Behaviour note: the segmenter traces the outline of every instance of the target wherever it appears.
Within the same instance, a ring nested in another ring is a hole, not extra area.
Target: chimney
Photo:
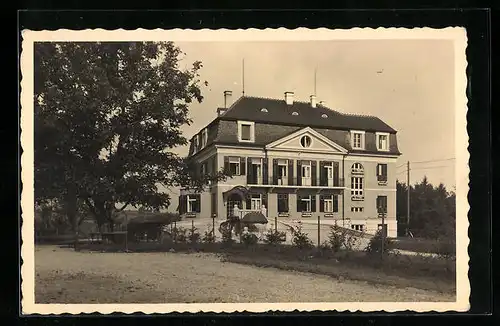
[[[285,92],[285,100],[287,105],[293,105],[294,99],[294,92]]]
[[[220,116],[224,114],[227,110],[226,108],[217,108],[217,116]]]
[[[321,101],[320,100],[319,105],[325,107],[326,106],[326,102],[325,101]]]
[[[315,108],[316,106],[316,97],[315,95],[311,95],[310,97],[310,101],[311,107]]]
[[[231,106],[232,102],[231,104],[232,91],[227,90],[225,91],[224,92],[224,108],[226,108],[226,109]]]

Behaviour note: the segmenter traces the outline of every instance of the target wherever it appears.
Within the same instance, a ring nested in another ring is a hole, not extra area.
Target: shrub
[[[330,227],[330,231],[329,238],[328,242],[331,248],[335,253],[343,249],[347,251],[353,251],[355,246],[357,246],[359,239],[349,230],[335,225]]]
[[[302,227],[300,226],[295,227],[291,226],[290,229],[292,236],[292,245],[300,249],[309,249],[313,247],[313,244],[311,240],[308,236],[307,234],[302,231]]]
[[[182,243],[186,243],[188,240],[187,231],[188,230],[182,227],[174,227],[172,230],[172,237],[175,242]]]
[[[232,230],[231,228],[228,223],[228,225],[224,227],[221,225],[220,231],[222,235],[222,243],[226,245],[229,245],[233,243],[234,241],[234,239],[232,237]]]
[[[205,231],[202,238],[202,242],[207,243],[215,243],[215,236],[213,230],[210,229]]]
[[[189,235],[188,237],[189,243],[194,244],[196,244],[200,242],[201,234],[197,232],[197,228],[193,227],[189,230]]]
[[[264,242],[267,244],[273,245],[277,245],[282,243],[286,241],[286,233],[282,231],[278,231],[273,229],[270,229],[265,233],[264,238]]]
[[[365,250],[367,252],[371,254],[372,253],[381,253],[382,251],[382,231],[378,230],[375,235],[371,238],[369,243]],[[384,246],[384,253],[389,253],[392,249],[393,242],[392,240],[385,237]]]
[[[243,233],[241,236],[241,241],[244,245],[249,246],[257,244],[258,240],[258,236],[252,233]]]

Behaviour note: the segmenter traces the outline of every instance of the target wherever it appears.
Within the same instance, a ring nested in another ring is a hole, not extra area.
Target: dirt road
[[[217,256],[211,254],[151,253],[99,253],[77,252],[52,246],[41,246],[36,248],[35,259],[36,282],[35,287],[35,303],[195,303],[238,302],[290,302],[407,301],[455,301],[453,296],[412,288],[403,289],[345,280],[341,281],[326,276],[264,268],[221,262]]]

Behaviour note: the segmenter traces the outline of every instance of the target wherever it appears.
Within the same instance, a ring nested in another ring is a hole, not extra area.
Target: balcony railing
[[[273,178],[273,176],[270,176],[268,182],[262,178],[253,178],[247,179],[249,185],[263,185],[285,187],[323,187],[327,188],[344,187],[345,183],[343,178],[333,179],[328,179],[304,177],[297,178],[297,177],[290,179],[288,177],[282,178]]]

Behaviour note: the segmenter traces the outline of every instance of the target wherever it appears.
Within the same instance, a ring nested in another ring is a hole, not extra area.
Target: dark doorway
[[[242,209],[242,199],[239,194],[237,194],[233,193],[228,197],[226,205],[227,209],[227,217],[233,216],[234,210],[234,205],[238,205],[236,206],[240,209]]]

